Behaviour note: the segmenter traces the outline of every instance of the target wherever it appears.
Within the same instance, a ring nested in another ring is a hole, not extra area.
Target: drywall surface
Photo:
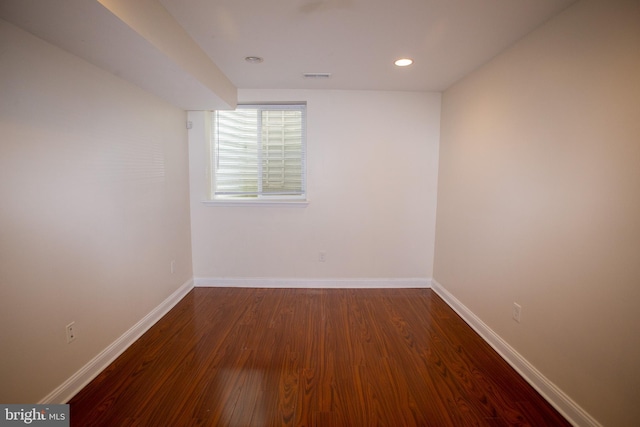
[[[640,392],[640,333],[636,307],[640,297],[640,50],[640,4],[636,1],[596,1],[581,0],[443,94],[436,242],[434,278],[595,419],[607,426],[631,426],[640,423],[640,408],[636,402]],[[514,301],[522,306],[520,324],[510,318]]]
[[[239,90],[240,102],[307,101],[308,207],[206,206],[201,203],[208,197],[207,175],[208,171],[206,125],[202,124],[204,113],[190,113],[195,126],[190,132],[190,155],[192,234],[195,278],[425,278],[432,277],[440,107],[440,95],[432,93],[307,90]],[[327,254],[324,263],[319,260],[319,252]]]
[[[0,343],[0,403],[36,403],[49,394],[192,277],[188,193],[188,156],[185,112],[84,61],[0,20],[0,325]],[[75,321],[76,340],[67,345],[64,326]],[[175,259],[174,274],[169,270]]]

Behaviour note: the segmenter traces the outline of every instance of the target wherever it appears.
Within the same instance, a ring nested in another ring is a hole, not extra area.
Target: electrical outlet
[[[515,302],[513,304],[512,313],[512,317],[516,322],[520,323],[521,319],[521,306]]]
[[[325,251],[321,251],[319,252],[319,256],[318,258],[319,262],[326,262],[326,253]]]
[[[171,274],[174,274],[175,272],[175,262],[177,261],[173,260],[172,260],[170,264],[170,270]]]
[[[70,343],[76,339],[75,326],[75,322],[72,322],[67,325],[66,326],[65,331],[66,329],[66,335],[67,343]]]

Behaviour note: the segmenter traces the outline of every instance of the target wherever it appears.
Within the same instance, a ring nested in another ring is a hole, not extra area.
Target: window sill
[[[203,200],[202,202],[205,206],[214,207],[228,207],[251,206],[276,207],[299,207],[303,208],[309,205],[309,200],[233,200]]]

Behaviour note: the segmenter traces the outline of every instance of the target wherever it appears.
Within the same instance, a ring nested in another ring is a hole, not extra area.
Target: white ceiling
[[[176,0],[159,0],[238,88],[294,88],[323,87],[339,89],[409,90],[441,91],[571,4],[572,0]],[[323,82],[303,80],[304,72],[331,72],[331,80]],[[392,64],[394,60],[405,55],[416,60],[410,68],[400,70]],[[247,64],[243,58],[251,55],[264,57],[263,64]]]
[[[158,1],[210,58],[212,69],[220,70],[236,88],[304,88],[441,91],[481,65],[575,1],[568,0],[135,0],[138,13],[146,8],[154,11],[146,16],[157,16]],[[0,0],[0,16],[26,30],[148,90],[186,109],[215,108],[219,100],[203,78],[170,55],[144,32],[129,23],[115,9],[128,3],[123,0]],[[414,58],[414,65],[401,69],[392,65],[395,59],[406,56]],[[333,74],[328,80],[309,80],[302,77],[305,72]],[[250,64],[243,59],[247,56],[259,56],[265,58],[261,64]],[[158,31],[165,30],[158,21]]]

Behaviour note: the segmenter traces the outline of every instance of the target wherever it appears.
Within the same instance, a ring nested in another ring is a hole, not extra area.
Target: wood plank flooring
[[[196,288],[94,380],[70,401],[72,426],[476,426],[566,426],[570,425],[547,403],[430,289],[286,289]]]

